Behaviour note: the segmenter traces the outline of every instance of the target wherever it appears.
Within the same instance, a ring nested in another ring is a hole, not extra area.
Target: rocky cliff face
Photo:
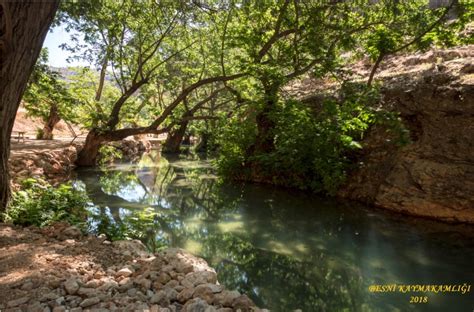
[[[425,69],[384,78],[383,96],[385,104],[392,110],[399,111],[403,122],[410,131],[411,143],[398,149],[388,143],[388,134],[381,128],[373,128],[367,139],[368,152],[360,160],[361,166],[351,174],[345,187],[340,192],[341,196],[368,202],[380,207],[410,214],[446,220],[474,223],[474,66],[473,62],[474,50],[460,51],[438,51],[401,60],[403,65],[410,67],[423,64],[427,65]]]
[[[365,202],[380,207],[408,214],[439,219],[447,221],[474,223],[474,45],[457,49],[441,50],[410,56],[391,58],[379,74],[383,84],[382,92],[384,108],[399,112],[404,124],[410,131],[411,143],[402,147],[398,147],[392,143],[392,136],[383,126],[374,126],[369,132],[364,143],[364,152],[357,159],[357,168],[350,173],[346,184],[339,192],[340,196]]]

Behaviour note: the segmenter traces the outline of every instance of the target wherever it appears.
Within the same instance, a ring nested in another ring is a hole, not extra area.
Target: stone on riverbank
[[[64,239],[64,231],[70,227],[62,222],[47,228],[23,228],[0,224],[0,237],[3,257],[0,261],[0,310],[7,311],[84,311],[202,311],[260,311],[249,298],[236,291],[229,291],[217,283],[217,274],[204,260],[191,255],[180,249],[168,249],[153,255],[144,252],[142,244],[137,242],[119,242],[108,245],[103,245],[103,239],[92,236],[79,236],[72,244],[70,239]]]

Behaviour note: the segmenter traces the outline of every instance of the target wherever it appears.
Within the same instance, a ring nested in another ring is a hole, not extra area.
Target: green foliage
[[[96,126],[100,128],[104,127],[108,116],[115,101],[120,95],[120,91],[118,87],[108,80],[105,80],[100,100],[96,100],[97,82],[100,79],[98,73],[91,69],[86,67],[68,68],[72,73],[68,78],[68,87],[70,91],[74,96],[76,103],[78,104],[75,110],[76,114],[76,121],[86,129],[90,129]]]
[[[219,149],[218,166],[221,174],[236,177],[248,175],[254,161],[274,183],[325,191],[332,193],[343,180],[350,163],[348,154],[362,148],[360,141],[366,130],[378,120],[398,129],[400,142],[406,141],[406,134],[395,114],[377,112],[370,106],[376,96],[372,90],[347,89],[336,99],[326,101],[318,110],[312,110],[299,102],[282,100],[282,87],[294,79],[307,74],[317,77],[337,76],[344,63],[356,56],[368,56],[379,64],[385,56],[407,49],[422,50],[435,45],[448,46],[470,41],[461,34],[472,17],[472,1],[455,1],[458,18],[449,20],[446,8],[430,9],[426,0],[400,1],[308,1],[270,0],[254,1],[239,0],[235,1],[209,1],[199,4],[187,1],[134,2],[130,1],[62,1],[58,21],[64,22],[67,30],[75,30],[70,43],[63,46],[77,58],[86,60],[106,74],[102,93],[97,92],[101,79],[98,73],[89,69],[80,70],[69,79],[68,86],[79,106],[74,110],[82,125],[99,133],[127,130],[120,133],[129,135],[137,128],[144,132],[163,128],[173,132],[186,121],[187,134],[199,134]],[[236,80],[206,84],[184,95],[183,90],[202,79],[241,73]],[[253,153],[252,148],[255,142],[271,136],[274,143],[269,154]],[[114,148],[104,147],[101,151],[103,164],[119,156]],[[274,124],[266,134],[261,125],[263,117],[269,117]],[[216,91],[221,92],[204,103],[200,103]],[[47,80],[50,86],[58,79]],[[38,69],[46,70],[39,62]],[[39,93],[32,89],[32,96]]]
[[[101,234],[105,234],[107,238],[112,241],[128,239],[130,236],[126,235],[127,229],[126,223],[121,223],[117,224],[108,216],[99,212],[100,213],[91,213],[90,218],[98,225],[94,228],[91,226],[89,227],[94,229],[91,231],[98,235]]]
[[[301,8],[289,1],[245,2],[234,11],[228,26],[229,46],[238,47],[237,63],[249,73],[247,90],[256,90],[252,101],[246,100],[252,115],[238,114],[238,123],[229,122],[223,126],[217,139],[221,155],[217,161],[220,172],[240,179],[246,176],[250,179],[333,193],[344,180],[351,163],[351,155],[362,148],[361,140],[369,127],[377,122],[387,127],[396,137],[395,144],[405,144],[408,140],[407,132],[395,113],[373,109],[378,100],[377,91],[345,84],[337,98],[327,100],[315,111],[300,103],[281,100],[281,87],[290,80],[309,72],[315,77],[326,77],[330,74],[337,75],[339,67],[351,59],[342,55],[350,51],[359,51],[379,64],[385,56],[404,50],[423,50],[432,46],[449,45],[458,41],[454,39],[466,24],[470,4],[462,2],[456,7],[465,13],[453,20],[448,19],[449,12],[455,7],[433,9],[428,7],[427,1],[362,1],[358,2],[342,1],[328,5],[318,2],[307,2]],[[264,141],[262,150],[271,150],[266,153],[259,152],[259,143]],[[270,136],[275,147],[267,142]],[[240,90],[240,83],[233,86]],[[261,123],[258,127],[251,123]]]
[[[134,211],[126,214],[120,223],[115,222],[106,215],[101,213],[93,214],[91,216],[91,220],[98,224],[94,231],[98,234],[100,233],[106,234],[107,238],[111,240],[138,239],[144,243],[151,252],[156,252],[167,246],[164,242],[160,242],[155,240],[153,235],[150,236],[150,233],[155,233],[161,230],[158,214],[152,208],[148,208],[140,211]]]
[[[44,137],[44,132],[42,128],[37,128],[36,131],[36,139],[40,140],[41,139]]]
[[[58,221],[66,221],[72,224],[83,225],[87,215],[86,209],[87,205],[87,199],[82,192],[76,190],[70,185],[66,184],[62,184],[57,187],[53,187],[44,181],[29,178],[23,181],[21,190],[13,193],[12,199],[4,216],[4,221],[25,226],[32,225],[41,226],[45,226]]]
[[[289,185],[304,189],[311,189],[317,191],[322,191],[332,194],[344,180],[350,163],[348,155],[351,151],[363,148],[361,142],[366,131],[375,121],[374,111],[370,107],[377,99],[377,92],[373,90],[355,90],[344,90],[341,99],[328,99],[323,102],[320,110],[315,115],[309,108],[296,101],[288,101],[283,104],[276,116],[277,123],[275,144],[276,148],[272,154],[258,157],[274,174],[275,183]]]
[[[438,46],[449,47],[460,45],[465,45],[474,44],[474,36],[472,36],[472,28],[474,25],[474,2],[470,0],[459,0],[457,6],[453,10],[458,16],[454,19],[449,20],[449,27],[439,27],[435,37],[432,36],[432,42]]]
[[[218,134],[214,137],[215,143],[218,147],[218,156],[216,160],[217,167],[220,175],[224,177],[241,177],[245,175],[245,171],[242,171],[246,162],[246,155],[247,151],[255,141],[257,131],[255,123],[250,118],[246,119],[236,115],[233,118],[225,120],[218,129]]]
[[[427,5],[427,1],[419,0],[411,1],[381,1],[373,5],[370,16],[373,25],[357,39],[362,43],[363,50],[375,61],[380,55],[384,56],[405,50],[417,51],[429,49],[434,46],[443,47],[472,43],[472,36],[466,36],[466,27],[472,20],[474,4],[470,1],[449,1],[446,6],[434,9]]]
[[[293,100],[278,103],[278,109],[273,113],[272,118],[276,125],[273,133],[275,144],[275,151],[266,154],[248,155],[247,152],[254,142],[256,130],[254,123],[235,118],[225,125],[218,136],[219,154],[217,165],[221,174],[244,179],[249,173],[250,164],[259,168],[259,174],[264,176],[264,180],[274,184],[288,186],[333,194],[344,180],[347,172],[352,164],[350,158],[352,153],[363,148],[362,143],[363,136],[372,124],[379,123],[384,124],[400,138],[397,142],[402,143],[406,141],[406,133],[399,120],[394,114],[384,111],[379,111],[374,108],[379,99],[379,94],[376,88],[367,88],[359,85],[345,84],[336,98],[329,97],[321,103],[317,103],[313,106]]]
[[[54,107],[57,111],[60,117],[68,121],[75,121],[76,113],[76,102],[73,94],[62,77],[59,72],[53,70],[47,65],[48,59],[48,50],[44,48],[41,53],[30,79],[28,86],[24,94],[25,107],[31,116],[40,117],[46,122],[50,114],[51,109]]]
[[[385,54],[389,53],[396,48],[397,44],[401,39],[400,34],[391,31],[384,25],[378,25],[374,30],[368,37],[367,42],[367,46],[366,50],[372,60],[376,60],[380,54]]]
[[[99,161],[99,165],[105,165],[114,161],[122,158],[123,157],[123,153],[117,148],[111,145],[104,145],[100,147],[99,151],[100,157]]]

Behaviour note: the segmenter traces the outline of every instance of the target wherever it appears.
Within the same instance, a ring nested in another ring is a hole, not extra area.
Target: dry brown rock
[[[435,66],[416,75],[412,75],[386,82],[383,92],[384,102],[392,106],[394,110],[400,112],[403,122],[410,131],[411,143],[401,148],[388,147],[384,140],[392,139],[384,132],[373,129],[365,141],[369,147],[367,152],[360,160],[365,165],[352,173],[345,188],[340,192],[343,196],[370,202],[380,207],[405,213],[444,220],[474,223],[474,144],[474,80],[467,77],[463,70],[474,61],[474,54],[460,59],[454,54],[450,54],[441,66]]]
[[[167,273],[163,272],[162,273],[161,272],[157,278],[157,281],[161,283],[161,284],[165,284],[169,282],[171,279],[171,278]]]
[[[89,307],[96,304],[100,302],[100,298],[96,297],[91,297],[93,298],[88,298],[83,300],[80,305],[82,308]]]
[[[159,306],[165,307],[169,306],[170,302],[170,300],[167,295],[165,291],[162,290],[158,292],[158,293],[151,297],[150,302],[150,303],[155,304],[155,303],[161,305]]]
[[[93,297],[97,295],[98,291],[96,289],[92,288],[80,287],[77,292],[77,294],[83,297]]]
[[[82,236],[82,233],[80,229],[79,229],[75,226],[70,226],[63,230],[62,234],[67,237],[78,238]]]
[[[186,303],[183,308],[183,312],[194,312],[198,311],[209,312],[215,312],[217,309],[214,307],[207,304],[207,302],[202,299],[198,298],[194,298]]]
[[[181,279],[181,284],[185,287],[189,288],[197,286],[201,284],[212,283],[216,283],[217,281],[217,275],[215,272],[209,271],[200,271],[196,272],[188,273],[182,281]]]
[[[249,298],[245,295],[241,295],[233,300],[232,305],[232,306],[235,310],[239,310],[239,309],[243,312],[248,312],[252,310],[252,306],[253,308],[255,305],[250,298]]]
[[[28,302],[30,298],[28,297],[23,297],[21,298],[17,298],[19,299],[12,300],[7,303],[7,307],[15,307],[19,306]]]
[[[194,288],[185,288],[178,294],[177,299],[179,302],[184,303],[190,299],[193,298],[194,290]]]
[[[118,251],[124,254],[127,253],[132,256],[137,257],[149,255],[146,249],[146,247],[141,241],[137,240],[120,240],[118,241],[114,241],[112,244]]]
[[[214,293],[211,288],[206,285],[207,284],[203,284],[196,287],[193,294],[193,298],[200,298],[204,300],[209,304],[212,304],[214,299]]]
[[[133,273],[133,272],[130,268],[126,267],[121,269],[116,273],[116,277],[121,277],[119,276],[127,277],[131,276]]]
[[[80,287],[76,279],[77,278],[69,278],[64,284],[65,289],[68,294],[72,295],[76,294]]]
[[[215,297],[213,303],[216,305],[220,305],[226,307],[232,307],[233,305],[234,300],[240,297],[242,295],[237,291],[236,290],[230,291],[227,290],[215,295]]]

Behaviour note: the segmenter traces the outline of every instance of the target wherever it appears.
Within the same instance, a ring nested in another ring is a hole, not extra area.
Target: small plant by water
[[[87,216],[87,198],[83,192],[76,190],[69,184],[64,184],[54,187],[44,180],[30,178],[23,181],[21,186],[21,190],[13,193],[12,199],[7,210],[3,215],[3,219],[7,222],[19,225],[26,226],[34,225],[41,227],[60,221],[65,221],[69,223],[84,227]]]

